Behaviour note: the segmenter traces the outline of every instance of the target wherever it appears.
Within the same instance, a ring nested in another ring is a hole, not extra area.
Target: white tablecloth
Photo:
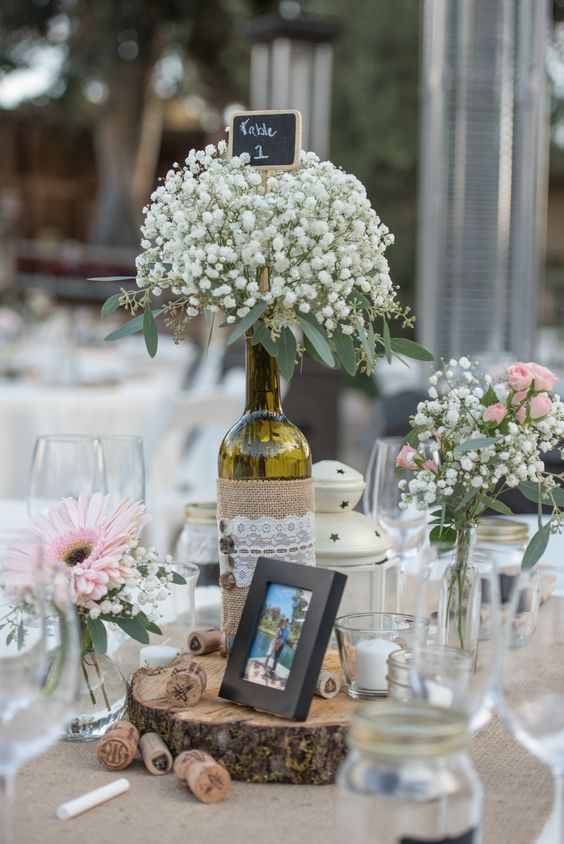
[[[132,434],[146,436],[153,425],[166,396],[179,388],[190,359],[195,354],[188,345],[171,348],[165,344],[156,360],[152,362],[145,351],[134,355],[122,353],[118,344],[102,349],[80,350],[82,380],[75,384],[62,385],[22,381],[0,381],[0,497],[26,498],[30,464],[35,438],[42,434]],[[100,376],[96,385],[96,372]]]

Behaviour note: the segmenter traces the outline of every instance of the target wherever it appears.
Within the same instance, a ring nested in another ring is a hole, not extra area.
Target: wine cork
[[[187,665],[181,665],[174,668],[171,673],[171,676],[175,676],[181,673],[187,672],[195,675],[199,677],[202,687],[202,693],[207,688],[207,675],[204,668],[196,661],[192,661]]]
[[[201,679],[197,674],[186,671],[182,671],[171,677],[166,686],[166,696],[171,703],[177,707],[190,707],[195,705],[201,698],[203,691]]]
[[[106,731],[103,737],[98,741],[96,753],[99,762],[107,769],[113,771],[123,770],[131,764],[136,754],[139,741],[139,732],[135,726],[125,721],[118,721],[111,725]]]
[[[146,769],[153,775],[161,775],[166,774],[171,770],[173,763],[172,755],[163,740],[157,733],[149,732],[140,737],[139,747]]]
[[[190,652],[196,655],[201,655],[220,650],[221,632],[218,628],[210,628],[206,629],[195,629],[188,634],[188,648]]]
[[[208,754],[198,750],[192,750],[181,753],[174,762],[174,772],[179,781],[186,785],[196,798],[205,803],[214,803],[223,800],[230,789],[231,779],[229,772]]]
[[[322,671],[319,676],[315,689],[315,693],[319,696],[326,699],[332,699],[339,693],[341,685],[340,678],[334,673],[326,671]]]

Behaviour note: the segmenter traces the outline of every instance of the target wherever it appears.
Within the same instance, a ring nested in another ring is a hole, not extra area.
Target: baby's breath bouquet
[[[189,153],[184,166],[175,164],[152,195],[142,228],[142,252],[137,259],[136,289],[123,289],[104,304],[104,316],[123,306],[133,318],[107,337],[112,340],[143,329],[149,354],[156,354],[158,334],[155,319],[161,317],[179,341],[193,318],[202,313],[210,325],[220,311],[232,331],[228,343],[252,331],[253,341],[277,359],[282,375],[291,378],[297,360],[305,351],[330,368],[341,365],[349,373],[372,372],[379,353],[429,360],[431,356],[414,341],[391,337],[387,319],[398,319],[404,328],[413,325],[408,309],[400,307],[384,253],[394,238],[372,208],[363,185],[353,176],[311,153],[301,152],[301,166],[295,171],[276,171],[265,176],[250,165],[246,154],[226,160],[224,142]],[[292,327],[301,329],[296,340]]]

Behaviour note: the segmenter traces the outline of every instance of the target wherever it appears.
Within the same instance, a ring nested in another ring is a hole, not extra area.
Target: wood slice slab
[[[153,731],[159,733],[175,756],[185,750],[198,749],[205,751],[224,765],[235,779],[259,783],[328,784],[334,782],[336,771],[346,752],[346,733],[352,711],[357,704],[342,690],[335,698],[328,700],[314,696],[307,721],[291,721],[223,700],[217,697],[226,663],[216,652],[198,657],[191,654],[180,655],[166,668],[142,668],[133,675],[129,695],[129,718],[141,732]],[[197,660],[206,671],[208,679],[207,688],[199,702],[191,708],[180,709],[171,707],[164,694],[173,668]],[[322,668],[340,674],[339,658],[336,651],[328,651]]]

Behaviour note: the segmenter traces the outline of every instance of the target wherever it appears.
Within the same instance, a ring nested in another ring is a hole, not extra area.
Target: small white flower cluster
[[[165,320],[168,315],[179,337],[190,319],[205,310],[226,312],[228,325],[246,316],[260,300],[269,305],[263,319],[275,337],[283,327],[297,323],[297,314],[313,314],[330,337],[339,326],[344,334],[357,334],[359,319],[363,325],[377,316],[400,313],[384,252],[394,238],[370,205],[364,186],[353,176],[311,153],[301,152],[301,166],[296,171],[272,172],[266,182],[266,193],[260,171],[248,165],[247,154],[226,161],[224,141],[217,146],[209,145],[202,151],[190,151],[184,167],[174,166],[152,195],[142,228],[142,252],[137,259],[137,285],[157,297],[164,293],[177,297],[172,308],[165,304]],[[351,296],[356,290],[370,302],[370,310],[364,313]],[[266,269],[269,276],[268,290],[260,289],[261,272]],[[123,302],[132,305],[133,297]]]
[[[524,377],[530,382],[522,389],[511,386],[512,368],[508,369],[509,377],[493,384],[490,375],[476,375],[477,364],[464,357],[459,360],[451,360],[430,377],[429,399],[420,403],[411,424],[417,435],[418,445],[403,447],[397,465],[415,470],[412,480],[401,479],[400,484],[404,508],[415,501],[422,509],[435,503],[448,506],[451,512],[468,507],[471,518],[475,518],[487,505],[483,496],[496,497],[505,489],[517,487],[523,481],[541,483],[547,495],[558,484],[553,476],[546,472],[540,455],[558,446],[564,439],[564,405],[556,393],[549,398],[547,391],[536,389],[533,375]],[[461,445],[473,440],[477,442],[476,449]],[[520,376],[525,365],[521,365]]]
[[[173,580],[172,557],[167,554],[162,562],[157,550],[153,547],[147,549],[139,544],[139,540],[134,540],[124,550],[120,563],[127,575],[121,585],[113,589],[99,602],[88,602],[88,616],[94,620],[101,617],[110,623],[119,619],[135,618],[142,611],[150,622],[159,622],[159,604],[170,596],[170,586]]]

